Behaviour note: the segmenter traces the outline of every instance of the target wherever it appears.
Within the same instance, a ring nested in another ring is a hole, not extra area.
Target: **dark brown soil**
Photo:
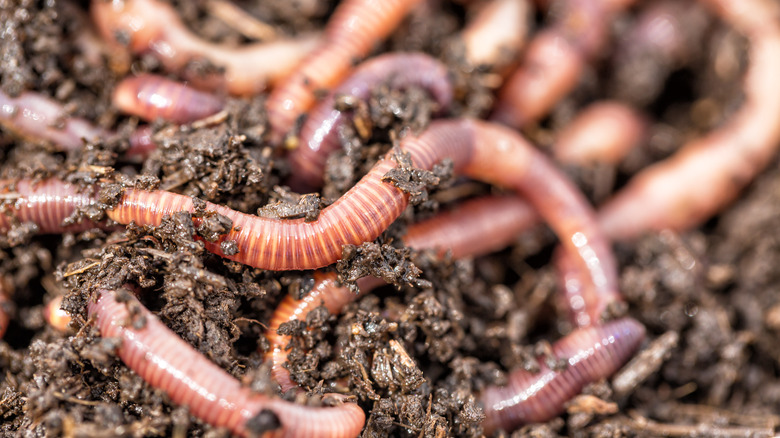
[[[193,236],[212,239],[227,228],[220,217],[209,216],[196,230],[190,213],[179,213],[153,228],[145,227],[37,237],[29,230],[15,229],[0,248],[0,272],[12,298],[8,308],[13,320],[0,346],[0,417],[4,436],[224,436],[228,433],[201,423],[128,370],[114,354],[115,340],[101,339],[86,319],[85,303],[96,288],[136,285],[144,303],[180,336],[220,366],[262,392],[275,390],[261,359],[264,327],[283,295],[303,295],[313,286],[312,272],[277,273],[250,268],[210,255]],[[370,416],[363,436],[480,436],[481,411],[474,396],[483,386],[505,382],[507,369],[534,365],[536,354],[571,329],[555,299],[555,274],[548,262],[556,240],[543,226],[520,237],[507,250],[474,260],[454,260],[403,248],[399,238],[407,225],[468,197],[490,192],[491,188],[453,178],[445,165],[435,173],[400,172],[396,182],[415,193],[416,205],[375,242],[345,250],[346,258],[335,267],[347,281],[374,274],[393,283],[348,306],[340,316],[315,311],[305,322],[282,327],[294,340],[289,366],[298,382],[314,394],[339,390],[354,394]],[[647,352],[614,382],[595,383],[573,402],[565,415],[546,424],[525,427],[511,436],[773,436],[780,423],[779,343],[780,317],[780,175],[774,162],[731,207],[696,231],[650,234],[636,243],[616,246],[629,313],[648,326]],[[371,119],[370,136],[348,135],[345,150],[331,157],[324,197],[300,197],[279,186],[290,171],[283,155],[265,142],[264,96],[229,100],[226,117],[195,128],[154,124],[160,148],[142,163],[122,159],[126,137],[139,122],[116,112],[109,101],[115,83],[131,71],[161,72],[155,59],[141,56],[124,65],[108,52],[96,59],[83,55],[82,38],[90,28],[85,5],[61,1],[0,0],[0,88],[9,95],[32,89],[62,101],[72,114],[125,134],[125,140],[87,145],[81,152],[63,153],[0,129],[2,178],[58,176],[87,184],[102,183],[109,195],[121,184],[165,188],[247,212],[280,217],[311,217],[350,187],[406,131],[419,132],[431,118],[431,104],[419,89],[404,93],[379,89],[359,117]],[[684,141],[714,128],[739,106],[745,41],[706,13],[704,22],[692,32],[688,62],[635,75],[620,70],[630,64],[609,51],[584,74],[579,87],[543,122],[524,132],[544,149],[582,106],[600,97],[617,97],[640,105],[656,119],[649,142],[618,166],[567,169],[590,198],[600,202],[646,164],[668,157]],[[459,2],[431,1],[412,15],[379,50],[422,50],[447,61],[459,81],[458,99],[450,115],[484,115],[492,104],[491,76],[463,69],[451,36],[464,25],[467,10]],[[246,11],[288,34],[321,28],[336,2],[273,0],[240,4]],[[205,0],[177,5],[187,23],[204,37],[231,45],[247,40],[210,13]],[[58,333],[42,317],[44,303],[65,294],[63,307],[74,317],[69,333]],[[612,28],[614,42],[630,29],[637,9],[619,17]],[[648,96],[646,84],[655,82],[658,91]]]

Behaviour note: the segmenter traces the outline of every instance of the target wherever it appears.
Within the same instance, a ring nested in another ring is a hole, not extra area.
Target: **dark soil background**
[[[228,433],[203,424],[127,369],[113,354],[114,341],[101,338],[86,320],[85,304],[94,288],[137,284],[143,300],[170,327],[217,364],[262,391],[274,391],[257,347],[265,347],[264,327],[282,296],[303,294],[312,284],[311,272],[277,273],[248,268],[206,253],[193,239],[191,215],[180,213],[158,227],[37,237],[26,227],[15,227],[2,242],[0,268],[13,320],[0,346],[0,431],[8,436],[224,436]],[[446,177],[378,241],[355,249],[336,268],[347,278],[401,264],[404,268],[397,287],[387,286],[350,305],[340,316],[317,312],[304,324],[285,328],[297,335],[290,365],[297,380],[313,394],[307,403],[319,403],[317,393],[339,391],[355,394],[370,416],[363,436],[480,436],[475,390],[506,380],[506,370],[531,364],[538,348],[572,330],[555,300],[556,276],[548,262],[556,239],[544,226],[522,235],[503,252],[472,260],[455,260],[403,249],[398,238],[407,225],[467,198],[495,190],[483,185]],[[633,244],[617,244],[622,286],[631,314],[648,326],[648,351],[630,370],[648,369],[647,376],[619,386],[604,382],[588,387],[561,418],[514,432],[511,436],[772,436],[780,422],[779,342],[780,322],[780,233],[780,175],[774,162],[731,207],[697,230],[651,234]],[[86,145],[80,152],[64,153],[0,129],[1,178],[60,176],[74,182],[157,186],[253,213],[270,202],[297,203],[297,196],[277,187],[290,171],[282,154],[265,143],[265,94],[249,99],[229,99],[226,116],[198,127],[154,124],[160,148],[142,163],[122,158],[129,134],[139,121],[118,113],[109,100],[116,82],[131,73],[162,72],[155,58],[103,51],[91,31],[86,2],[0,0],[0,87],[11,95],[30,89],[62,101],[68,112],[124,134],[123,140]],[[662,59],[639,69],[610,49],[583,75],[579,87],[542,122],[524,132],[544,149],[581,107],[599,98],[617,98],[637,104],[655,119],[648,141],[618,166],[566,169],[595,203],[602,201],[640,168],[670,155],[684,142],[714,128],[740,106],[741,75],[746,67],[744,40],[702,9],[699,22],[690,24],[690,53],[685,63],[663,67]],[[420,49],[446,61],[459,80],[458,99],[451,115],[485,115],[492,103],[495,75],[464,69],[453,37],[466,23],[467,7],[455,2],[432,0],[412,14],[377,52]],[[356,138],[331,163],[322,202],[327,204],[347,190],[399,134],[422,129],[432,110],[422,92],[400,93],[378,89],[365,114],[374,121],[373,138],[365,144]],[[274,0],[238,3],[249,14],[290,35],[323,27],[336,2]],[[206,0],[176,4],[187,24],[205,39],[232,45],[248,41],[216,16]],[[45,304],[60,294],[74,319],[67,334],[48,327],[42,315]],[[399,344],[418,366],[386,373],[361,374],[362,365],[378,359],[399,360]],[[633,23],[642,3],[613,22],[612,39],[616,47]]]

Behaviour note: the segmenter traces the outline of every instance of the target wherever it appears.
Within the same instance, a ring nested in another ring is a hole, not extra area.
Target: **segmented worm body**
[[[453,258],[474,257],[492,252],[505,246],[521,232],[534,224],[538,218],[525,202],[516,197],[485,197],[465,202],[454,210],[440,214],[433,218],[410,226],[404,238],[405,245],[417,249],[427,249],[438,248],[442,254],[449,251]],[[314,272],[315,286],[303,299],[295,299],[289,295],[283,299],[271,318],[266,335],[270,345],[265,357],[271,364],[272,375],[284,392],[296,387],[288,371],[283,365],[287,361],[290,336],[282,335],[277,332],[281,324],[294,320],[305,320],[310,311],[322,305],[332,314],[339,314],[344,306],[383,284],[382,280],[371,277],[365,277],[358,280],[359,295],[351,292],[345,287],[340,286],[334,273]]]
[[[460,36],[465,50],[465,59],[471,66],[480,67],[487,67],[500,71],[512,64],[514,58],[522,49],[531,26],[532,7],[527,0],[493,0],[477,13],[474,19],[470,21]]]
[[[365,57],[376,43],[384,39],[400,22],[411,8],[417,4],[420,0],[344,0],[337,8],[326,27],[324,37],[318,48],[305,58],[292,74],[273,91],[267,103],[268,115],[274,141],[280,141],[290,132],[299,116],[308,111],[315,101],[314,93],[319,90],[329,90],[341,81],[356,61]]]
[[[687,143],[672,157],[646,169],[632,178],[628,185],[600,209],[599,220],[603,229],[614,239],[632,239],[649,230],[673,229],[682,230],[699,224],[736,197],[740,190],[762,170],[776,153],[780,137],[780,81],[775,80],[780,67],[780,27],[777,23],[777,5],[759,0],[736,2],[708,0],[704,4],[711,6],[732,26],[747,37],[750,43],[750,65],[744,81],[745,100],[741,108],[725,125],[706,136]]]
[[[177,404],[188,406],[191,413],[211,425],[228,428],[232,433],[242,436],[297,437],[356,437],[365,423],[365,413],[354,403],[344,403],[335,407],[319,408],[303,406],[253,393],[236,379],[206,358],[170,330],[129,293],[122,296],[123,302],[118,302],[114,292],[103,290],[96,302],[89,303],[89,315],[94,318],[102,337],[119,338],[122,342],[117,353],[126,365],[151,385],[164,391]]]
[[[35,141],[50,143],[63,150],[72,150],[81,148],[85,142],[94,142],[106,135],[106,131],[95,126],[86,120],[68,115],[59,103],[38,93],[30,92],[24,92],[16,97],[11,97],[0,90],[0,124],[22,137]]]
[[[292,175],[288,183],[295,191],[304,192],[315,190],[322,186],[325,164],[329,154],[340,148],[339,131],[347,120],[349,112],[341,111],[335,107],[336,99],[341,96],[352,96],[362,101],[367,100],[373,90],[386,83],[391,89],[405,89],[416,86],[425,89],[436,101],[442,113],[447,109],[452,99],[453,92],[446,66],[427,55],[416,53],[393,53],[380,56],[361,64],[350,77],[339,86],[314,108],[303,125],[300,135],[300,146],[290,152],[289,159],[292,169]]]
[[[152,52],[168,70],[177,73],[184,73],[187,66],[192,60],[205,59],[224,70],[224,74],[206,77],[195,75],[188,77],[200,87],[226,91],[232,94],[245,95],[256,94],[291,71],[306,54],[316,46],[317,37],[311,36],[290,40],[283,40],[232,47],[214,44],[200,38],[189,31],[170,5],[154,0],[131,0],[111,2],[96,0],[91,3],[92,16],[103,38],[116,43],[118,34],[127,39],[127,46],[134,53]]]
[[[556,19],[552,26],[539,32],[530,42],[521,65],[510,77],[500,92],[491,119],[510,126],[519,127],[543,117],[547,111],[575,86],[588,59],[596,54],[605,42],[609,19],[620,9],[628,6],[628,1],[623,4],[616,4],[603,0],[559,0],[559,3],[552,5],[550,14]]]
[[[622,103],[615,101],[600,101],[589,105],[578,114],[571,123],[564,128],[552,146],[552,152],[557,160],[566,163],[584,165],[596,163],[617,164],[624,158],[629,151],[640,144],[645,137],[648,126],[646,118],[634,109]]]
[[[490,435],[498,430],[512,431],[523,424],[546,421],[561,413],[565,403],[582,390],[586,384],[608,377],[616,371],[636,350],[644,338],[645,329],[638,321],[628,318],[607,322],[601,326],[577,329],[554,344],[553,353],[555,357],[567,359],[567,368],[561,371],[553,371],[542,363],[540,373],[532,373],[520,368],[510,373],[508,385],[501,387],[489,387],[484,390],[481,397],[486,417],[483,423],[486,435]]]
[[[426,170],[447,157],[452,161],[455,171],[477,179],[511,188],[523,194],[557,234],[563,245],[599,291],[600,307],[619,299],[616,265],[607,240],[596,223],[594,215],[587,202],[572,183],[565,178],[546,157],[515,132],[497,125],[469,119],[435,121],[418,137],[408,137],[401,142],[401,149],[409,155],[414,166]],[[358,244],[373,240],[396,219],[408,204],[407,195],[381,179],[396,164],[390,157],[379,162],[359,183],[333,204],[322,211],[317,220],[308,223],[301,219],[284,221],[247,215],[221,206],[207,203],[206,208],[233,220],[233,229],[219,240],[234,240],[239,252],[233,255],[222,255],[219,242],[204,242],[207,249],[230,259],[259,268],[277,270],[317,268],[331,264],[340,258],[343,245]],[[164,215],[180,211],[193,211],[193,201],[188,197],[161,191],[148,192],[130,189],[125,191],[119,205],[106,213],[111,219],[124,224],[132,222],[143,225],[158,225]]]
[[[214,114],[222,110],[224,105],[221,99],[210,93],[196,90],[182,83],[174,81],[158,75],[148,74],[143,74],[135,77],[129,77],[121,81],[114,90],[113,99],[114,106],[126,113],[137,116],[146,121],[153,121],[160,119],[179,124],[189,123]]]
[[[0,181],[0,189],[7,202],[2,207],[2,214],[0,214],[0,230],[4,232],[10,229],[14,223],[34,223],[38,228],[38,232],[42,234],[50,234],[85,231],[100,225],[87,220],[70,225],[63,226],[63,222],[74,214],[78,208],[83,209],[95,204],[95,191],[92,187],[81,191],[79,186],[52,178],[37,183],[26,179],[15,181]]]

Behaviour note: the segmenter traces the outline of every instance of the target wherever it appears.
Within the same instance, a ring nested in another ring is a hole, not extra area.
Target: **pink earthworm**
[[[620,3],[603,0],[565,0],[551,6],[551,14],[554,18],[554,25],[539,32],[530,42],[521,65],[510,77],[500,91],[491,119],[516,128],[544,117],[547,111],[575,86],[587,60],[597,54],[605,42],[607,36],[608,22],[615,13],[631,4],[628,0]]]
[[[146,121],[153,121],[160,119],[179,124],[189,123],[214,114],[222,110],[224,106],[223,101],[213,94],[197,90],[184,84],[158,75],[148,74],[144,74],[124,79],[116,86],[113,95],[113,103],[115,107],[126,113],[137,116]]]
[[[564,128],[552,146],[552,154],[558,161],[570,164],[589,165],[597,162],[615,165],[619,163],[629,151],[639,144],[645,137],[648,127],[648,120],[636,110],[625,104],[615,101],[599,101],[590,105],[577,114],[572,122]]]
[[[470,21],[459,37],[463,43],[465,51],[465,59],[469,65],[477,67],[488,67],[494,70],[502,71],[509,66],[514,58],[524,47],[528,33],[532,26],[531,21],[532,7],[527,0],[492,0],[487,5],[477,12],[476,16]]]
[[[232,433],[243,436],[294,437],[357,437],[365,422],[365,415],[362,409],[354,403],[344,403],[334,407],[318,408],[299,405],[251,392],[249,388],[210,361],[169,329],[129,293],[120,295],[123,302],[119,302],[115,292],[103,290],[97,300],[89,304],[88,310],[103,338],[121,338],[117,353],[125,364],[149,384],[164,391],[174,403],[188,406],[191,413],[210,425],[228,428]]]
[[[620,300],[617,288],[617,268],[607,240],[596,222],[595,215],[581,193],[555,168],[554,164],[516,132],[498,125],[470,119],[436,120],[418,137],[407,137],[401,143],[401,149],[409,155],[414,166],[426,170],[446,158],[452,160],[455,171],[480,180],[508,187],[521,192],[557,234],[566,252],[570,253],[598,290],[599,306],[605,308],[610,302]],[[408,204],[408,195],[382,180],[386,173],[396,166],[395,160],[385,157],[354,187],[333,204],[324,209],[317,220],[309,222],[299,219],[285,221],[248,215],[215,204],[205,203],[206,210],[216,212],[232,220],[233,228],[214,242],[204,242],[207,249],[226,258],[258,268],[274,270],[311,269],[328,265],[340,259],[343,245],[372,241],[398,217]],[[108,217],[122,224],[158,225],[164,215],[179,211],[193,211],[193,199],[168,192],[126,189],[118,205],[106,212]],[[228,255],[221,252],[221,241],[233,241],[239,253]]]
[[[341,82],[356,61],[365,57],[374,46],[392,32],[405,16],[421,0],[344,0],[337,8],[327,24],[324,37],[317,48],[307,56],[291,75],[273,91],[267,103],[267,107],[273,142],[280,142],[292,129],[298,118],[309,110],[315,101],[315,92],[330,89]]]
[[[780,137],[780,82],[775,79],[780,68],[780,29],[777,18],[780,14],[776,4],[759,0],[732,2],[717,0],[705,0],[705,4],[711,6],[723,19],[746,37],[750,44],[749,60],[750,64],[744,80],[744,104],[725,125],[705,136],[687,143],[673,156],[644,170],[632,178],[627,186],[599,209],[599,221],[603,229],[614,239],[630,240],[648,231],[666,229],[684,230],[702,222],[735,198],[743,187],[765,168],[776,153]]]
[[[6,201],[2,206],[2,212],[0,216],[0,231],[8,231],[15,222],[22,223],[35,223],[40,234],[57,234],[65,232],[78,232],[102,226],[88,220],[64,226],[63,222],[75,213],[77,209],[83,209],[96,204],[94,188],[81,189],[78,185],[66,183],[56,179],[52,178],[38,182],[25,179],[14,181],[0,181],[0,197]]]
[[[222,90],[238,95],[251,95],[262,91],[270,84],[287,75],[316,44],[317,38],[312,36],[232,47],[210,43],[200,38],[188,30],[171,6],[155,0],[143,0],[107,1],[93,0],[91,8],[93,20],[104,39],[115,42],[127,40],[127,46],[134,53],[152,52],[171,73],[183,73],[189,63],[194,60],[205,59],[224,70],[224,74],[206,78],[194,76],[188,79],[198,82],[199,87]]]
[[[483,423],[485,434],[489,436],[498,430],[512,431],[523,424],[547,421],[563,411],[565,403],[580,391],[587,384],[610,376],[634,353],[644,339],[645,329],[640,323],[630,318],[625,318],[604,323],[604,325],[577,329],[558,341],[553,346],[553,355],[557,358],[566,360],[566,369],[557,372],[540,363],[541,372],[533,373],[520,368],[510,373],[508,385],[501,387],[492,386],[487,388],[480,394],[486,417]]]
[[[0,124],[17,135],[34,141],[52,144],[63,150],[69,150],[80,149],[85,142],[94,142],[106,135],[107,131],[97,127],[85,119],[70,116],[66,113],[61,105],[52,99],[33,92],[24,92],[16,97],[11,97],[0,90]]]
[[[465,202],[454,209],[422,222],[410,226],[403,238],[405,245],[417,249],[438,249],[442,255],[448,251],[453,258],[474,257],[492,252],[505,246],[522,231],[531,227],[538,219],[526,202],[516,197],[484,197]],[[266,334],[270,347],[264,356],[271,365],[271,374],[284,392],[296,387],[290,376],[290,372],[283,366],[289,354],[287,347],[291,338],[276,332],[281,324],[294,320],[305,320],[309,312],[321,305],[325,306],[331,314],[338,314],[349,303],[385,283],[381,280],[373,277],[365,277],[358,280],[359,295],[338,284],[335,273],[324,273],[317,271],[314,275],[315,285],[305,297],[296,299],[289,295],[283,299],[271,318]]]
[[[289,159],[292,169],[292,175],[288,183],[294,190],[301,192],[316,190],[322,185],[325,166],[329,154],[340,148],[338,131],[348,119],[348,113],[335,108],[336,99],[341,96],[351,96],[363,101],[368,99],[373,89],[383,84],[387,84],[393,89],[403,89],[416,86],[423,88],[435,99],[441,112],[446,111],[452,99],[453,91],[446,66],[427,55],[419,53],[390,53],[367,61],[358,66],[353,74],[317,105],[309,115],[301,130],[299,146],[289,153]]]

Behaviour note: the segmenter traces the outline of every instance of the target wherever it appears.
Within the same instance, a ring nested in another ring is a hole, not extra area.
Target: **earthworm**
[[[85,220],[75,224],[63,226],[63,222],[79,209],[85,208],[95,204],[95,189],[80,190],[78,185],[66,183],[56,179],[51,178],[38,182],[26,179],[15,181],[0,181],[1,198],[8,201],[2,207],[2,212],[0,216],[0,231],[8,231],[16,220],[20,223],[34,223],[38,228],[38,233],[45,234],[54,234],[66,232],[77,232],[95,228],[98,224]]]
[[[625,318],[604,323],[604,325],[578,329],[553,344],[553,355],[560,359],[566,359],[567,367],[561,371],[553,371],[544,364],[540,363],[541,372],[533,373],[520,368],[510,373],[508,385],[501,387],[490,386],[482,392],[481,397],[486,417],[483,423],[485,434],[489,436],[497,430],[511,431],[523,424],[541,422],[548,420],[561,413],[565,402],[581,391],[586,384],[608,377],[616,371],[636,350],[644,338],[645,330],[641,323],[629,318]]]
[[[43,315],[48,324],[56,330],[62,332],[66,332],[71,319],[70,315],[65,311],[61,307],[63,296],[59,295],[53,299],[47,304],[44,306]]]
[[[510,77],[500,91],[491,119],[515,127],[520,127],[528,123],[539,119],[576,85],[587,60],[596,55],[606,39],[609,19],[622,7],[628,6],[628,0],[619,6],[603,0],[564,0],[552,6],[550,14],[554,17],[554,25],[538,33],[530,42],[521,65]]]
[[[222,110],[224,105],[223,101],[211,93],[196,90],[184,84],[158,75],[148,74],[143,74],[138,76],[123,79],[116,87],[113,94],[113,105],[123,112],[137,116],[146,121],[154,121],[160,119],[179,124],[189,123],[214,114]]]
[[[553,155],[559,161],[570,164],[588,165],[597,162],[615,165],[619,163],[631,149],[640,143],[645,136],[648,126],[646,118],[634,109],[622,103],[615,101],[600,101],[590,105],[577,114],[572,122],[564,128],[552,146]]]
[[[536,222],[536,215],[524,201],[516,197],[484,197],[465,202],[454,209],[422,222],[410,226],[403,238],[405,245],[417,249],[427,249],[438,248],[442,254],[449,251],[453,258],[474,257],[489,253],[507,245],[513,238]],[[373,277],[364,277],[358,280],[359,296],[338,284],[335,273],[324,273],[317,271],[314,275],[315,285],[305,297],[296,299],[289,295],[284,298],[273,314],[266,333],[270,348],[264,356],[271,365],[271,374],[284,392],[296,387],[290,376],[290,372],[282,365],[288,360],[290,336],[277,333],[280,324],[294,320],[305,320],[309,312],[321,305],[325,306],[331,314],[338,314],[345,306],[385,282]]]
[[[501,70],[507,67],[524,46],[527,35],[532,25],[531,21],[532,7],[527,0],[493,0],[480,10],[460,35],[465,51],[465,59],[469,65],[477,67],[490,67],[494,69]]]
[[[750,44],[749,59],[751,63],[744,79],[744,104],[725,125],[705,136],[687,143],[673,156],[644,170],[632,178],[626,187],[600,208],[599,221],[603,229],[614,239],[632,239],[649,230],[673,229],[682,230],[697,225],[736,197],[739,192],[759,172],[765,168],[776,152],[780,137],[780,85],[776,78],[780,65],[780,28],[777,24],[777,5],[759,0],[732,2],[717,0],[708,0],[704,3],[713,7],[724,20],[747,37]]]
[[[344,403],[335,407],[317,408],[298,405],[252,392],[238,380],[210,361],[169,329],[129,293],[120,295],[122,302],[118,301],[114,291],[102,290],[97,300],[89,303],[88,310],[103,338],[121,338],[117,354],[127,366],[153,387],[163,390],[175,404],[188,406],[191,413],[205,422],[217,427],[225,427],[240,436],[258,436],[266,432],[263,436],[284,437],[354,437],[359,434],[365,421],[365,413],[354,403]]]
[[[85,119],[69,116],[64,110],[61,105],[52,99],[34,92],[22,92],[18,97],[11,97],[0,90],[0,124],[20,136],[35,141],[53,144],[63,150],[72,150],[81,148],[85,142],[94,142],[106,135],[106,131],[95,126]]]
[[[107,1],[94,0],[91,4],[91,13],[96,26],[105,40],[114,42],[126,40],[128,48],[135,53],[152,52],[170,72],[183,73],[189,62],[203,58],[223,70],[225,74],[207,78],[193,76],[188,79],[198,82],[198,86],[212,89],[225,90],[231,94],[244,95],[256,94],[291,71],[306,54],[316,46],[316,37],[312,36],[232,47],[207,42],[189,31],[171,6],[155,0],[143,0]]]
[[[441,112],[446,111],[452,99],[453,90],[446,66],[428,55],[417,53],[391,53],[374,58],[361,64],[352,75],[334,90],[311,111],[301,130],[299,146],[288,153],[293,173],[288,183],[295,191],[304,192],[315,190],[322,185],[325,166],[329,154],[340,148],[339,130],[348,119],[348,113],[335,108],[336,99],[343,95],[352,96],[361,101],[367,101],[372,90],[383,84],[388,84],[391,89],[404,89],[415,86],[423,88],[435,99]]]
[[[273,142],[279,142],[290,132],[299,116],[308,111],[315,101],[314,93],[319,90],[328,90],[338,84],[349,71],[355,61],[364,58],[376,43],[384,39],[400,22],[409,10],[421,0],[344,0],[337,8],[327,24],[324,37],[317,49],[310,53],[287,79],[282,82],[272,92],[267,103],[267,108]]]
[[[436,120],[418,137],[407,137],[401,143],[401,149],[410,155],[411,161],[417,168],[428,169],[445,158],[452,160],[454,170],[476,179],[505,186],[521,192],[557,234],[565,250],[570,253],[597,288],[601,307],[619,299],[616,264],[607,240],[597,225],[594,214],[583,196],[544,155],[513,130],[486,122],[469,119]],[[205,203],[205,209],[232,219],[233,229],[214,242],[204,242],[206,249],[227,258],[258,268],[273,270],[310,269],[328,265],[340,259],[343,245],[372,241],[398,217],[408,204],[408,196],[390,184],[382,182],[383,176],[397,165],[393,159],[386,157],[340,199],[323,210],[315,221],[307,222],[303,219],[279,220],[248,215],[215,204]],[[193,211],[193,200],[185,196],[162,191],[146,191],[126,189],[118,205],[106,212],[108,217],[122,224],[158,225],[164,215],[179,211]],[[220,243],[226,240],[234,241],[239,253],[230,255],[222,253]]]

